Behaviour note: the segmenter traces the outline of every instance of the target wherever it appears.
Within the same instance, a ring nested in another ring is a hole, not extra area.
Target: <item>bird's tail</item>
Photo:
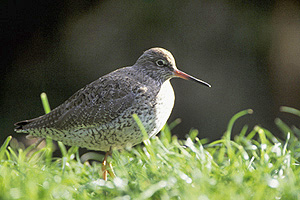
[[[25,132],[25,134],[28,130],[28,126],[31,125],[29,124],[33,122],[38,118],[34,118],[36,119],[25,120],[18,122],[14,124],[15,128],[14,129],[15,132],[20,133]]]
[[[49,121],[45,120],[45,118],[47,119],[46,115],[44,115],[39,117],[27,120],[25,120],[15,123],[14,126],[15,126],[14,131],[18,133],[32,133],[30,132],[34,129],[44,127],[42,126],[46,124],[44,123]]]

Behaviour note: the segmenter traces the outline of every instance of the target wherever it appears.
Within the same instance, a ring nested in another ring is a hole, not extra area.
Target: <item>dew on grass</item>
[[[268,181],[268,186],[272,188],[277,188],[279,185],[279,181],[276,179],[273,178]]]
[[[61,183],[61,179],[62,180],[60,176],[56,175],[54,177],[54,181],[57,183]]]
[[[275,153],[277,157],[280,157],[281,155],[281,149],[280,148],[281,144],[279,143],[277,143],[272,147],[271,152]]]
[[[180,178],[184,180],[185,181],[187,181],[185,182],[189,184],[192,183],[192,179],[184,173],[183,172],[179,172],[179,174]]]
[[[273,166],[273,164],[272,163],[268,163],[267,167],[268,165],[268,168],[272,168]]]
[[[42,185],[44,187],[42,188],[49,189],[50,184],[49,183],[48,181],[44,181]]]
[[[127,179],[122,179],[118,177],[117,177],[113,179],[113,181],[116,187],[121,188],[125,188],[126,185],[127,187],[128,181]]]
[[[92,180],[91,185],[100,186],[104,186],[105,185],[105,181],[102,179],[98,179],[93,181]]]
[[[268,154],[264,154],[264,157],[265,161],[269,161],[270,157]]]
[[[113,186],[112,182],[106,182],[105,185],[107,188],[112,189],[114,188],[114,184]]]
[[[267,144],[261,144],[261,148],[262,150],[266,150],[267,148]]]
[[[243,154],[243,158],[246,160],[249,160],[249,156],[245,151]]]
[[[278,171],[278,175],[283,178],[284,176],[284,171],[285,170],[281,169]]]
[[[145,154],[148,158],[149,160],[151,156],[150,155],[146,148],[144,146],[143,150]]]
[[[251,145],[251,150],[257,150],[257,146],[255,145]]]

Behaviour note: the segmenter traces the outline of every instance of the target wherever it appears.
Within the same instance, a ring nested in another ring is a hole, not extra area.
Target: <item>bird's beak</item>
[[[191,80],[204,85],[208,87],[210,87],[212,86],[204,81],[198,79],[179,70],[177,69],[174,70],[174,75],[177,77],[182,78],[186,80]]]

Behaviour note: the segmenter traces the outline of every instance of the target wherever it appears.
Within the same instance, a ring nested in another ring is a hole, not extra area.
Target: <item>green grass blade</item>
[[[136,122],[141,131],[141,132],[143,135],[143,140],[145,140],[149,139],[149,137],[145,128],[142,122],[137,115],[137,114],[134,113],[132,116]]]
[[[249,109],[241,111],[233,116],[229,122],[228,125],[227,129],[224,136],[226,143],[225,141],[226,148],[227,146],[227,151],[229,158],[234,158],[234,152],[231,147],[231,143],[230,143],[232,132],[233,126],[236,120],[241,117],[248,114],[252,114],[253,112],[253,110],[252,109]]]
[[[241,111],[233,116],[230,120],[228,124],[227,129],[225,134],[225,138],[229,140],[230,140],[232,132],[232,129],[234,124],[237,119],[243,116],[248,114],[252,114],[253,112],[253,110],[252,109],[249,109]]]
[[[280,107],[280,111],[290,113],[300,117],[300,110],[297,110],[297,109],[285,106],[281,106],[283,107]]]
[[[58,145],[63,157],[67,157],[67,151],[66,147],[62,142],[58,142]]]
[[[275,119],[275,123],[279,128],[285,135],[285,136],[289,133],[293,133],[292,129],[285,123],[281,120],[282,119],[277,118]]]
[[[50,112],[51,111],[48,99],[46,93],[42,92],[44,93],[40,93],[42,94],[40,95],[43,107],[46,114]]]
[[[0,159],[3,159],[3,157],[5,154],[7,150],[7,148],[12,138],[12,136],[8,136],[2,145],[0,149]]]

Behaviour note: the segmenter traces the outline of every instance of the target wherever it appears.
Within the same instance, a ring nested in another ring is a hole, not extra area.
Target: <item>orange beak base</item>
[[[202,84],[208,87],[210,87],[212,86],[204,81],[198,79],[179,70],[177,69],[175,70],[174,71],[174,75],[177,77],[187,80],[191,80],[198,83]]]

